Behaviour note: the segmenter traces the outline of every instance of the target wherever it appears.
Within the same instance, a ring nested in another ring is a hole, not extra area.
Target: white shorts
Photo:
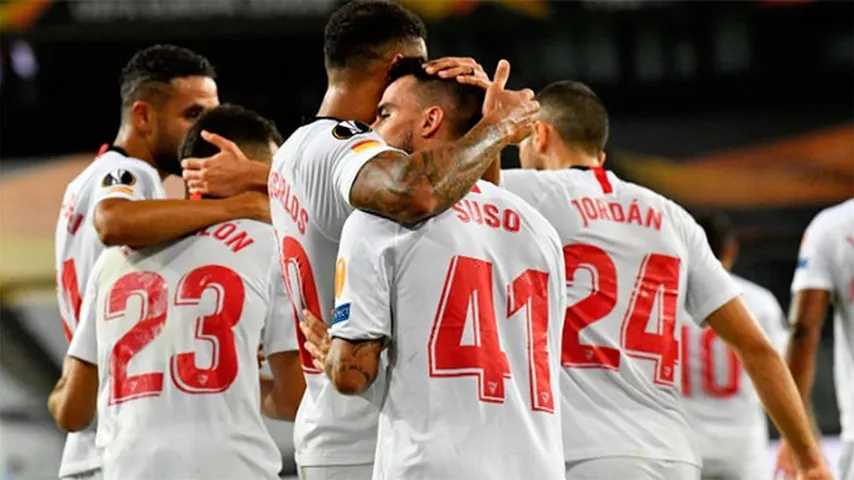
[[[620,479],[643,480],[700,480],[700,468],[690,463],[634,457],[618,457],[604,457],[574,461],[566,463],[566,480],[607,480]]]
[[[373,473],[373,463],[369,464],[346,465],[324,466],[301,466],[298,468],[300,480],[371,480]]]
[[[854,480],[854,441],[847,441],[842,443],[841,453],[839,463],[839,475],[840,480]]]

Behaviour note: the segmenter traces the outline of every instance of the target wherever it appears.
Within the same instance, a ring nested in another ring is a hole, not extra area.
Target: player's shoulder
[[[827,208],[819,212],[814,218],[810,224],[810,229],[822,231],[829,230],[854,223],[854,197],[844,202]]]
[[[356,240],[371,242],[386,239],[391,239],[400,233],[402,228],[399,224],[389,219],[367,212],[357,209],[350,214],[344,224],[342,232],[342,237],[347,236],[351,241]]]
[[[560,244],[559,235],[547,218],[524,198],[509,190],[496,186],[489,182],[481,180],[477,182],[472,191],[468,195],[475,199],[481,195],[483,200],[495,202],[511,208],[517,211],[522,220],[522,225],[529,229],[531,234],[537,239],[545,238],[556,244]]]
[[[378,141],[379,140],[367,138],[377,136],[366,123],[354,120],[346,120],[330,117],[316,117],[314,120],[300,127],[291,134],[276,154],[288,155],[295,151],[320,150],[331,150],[359,139]]]

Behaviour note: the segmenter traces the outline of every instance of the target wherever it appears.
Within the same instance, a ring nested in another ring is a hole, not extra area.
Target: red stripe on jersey
[[[68,342],[70,343],[72,339],[73,335],[65,319],[61,318],[60,319],[64,335]]]
[[[110,146],[109,144],[105,143],[100,147],[96,155],[96,157],[100,156],[107,152]]]
[[[477,185],[476,184],[472,187],[471,192],[474,193],[481,193],[481,191]]]
[[[593,167],[592,170],[604,193],[612,193],[613,189],[607,177],[606,171],[601,167]]]

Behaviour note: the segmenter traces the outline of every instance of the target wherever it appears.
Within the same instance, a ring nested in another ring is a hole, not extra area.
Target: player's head
[[[571,81],[561,81],[550,84],[535,96],[541,107],[534,125],[534,133],[520,144],[520,158],[523,168],[544,169],[564,168],[573,165],[602,165],[606,159],[604,150],[608,137],[609,125],[608,114],[601,100],[591,89],[582,83]]]
[[[426,28],[422,20],[405,8],[392,2],[373,0],[354,0],[338,8],[331,16],[326,25],[324,35],[324,49],[325,63],[330,85],[346,82],[359,85],[361,89],[358,99],[367,103],[366,110],[375,107],[381,94],[388,71],[397,60],[408,57],[426,59]],[[368,122],[370,118],[356,119]]]
[[[395,63],[389,74],[389,85],[385,90],[378,106],[377,118],[372,126],[389,144],[408,152],[423,150],[435,147],[439,144],[455,140],[463,135],[480,120],[484,94],[484,90],[478,87],[461,84],[454,79],[443,79],[433,75],[428,75],[421,66],[421,60],[408,58]]]
[[[734,225],[725,213],[717,211],[711,212],[701,212],[696,215],[696,221],[704,230],[710,246],[713,252],[727,270],[730,270],[736,261],[739,247]]]
[[[190,127],[203,112],[219,105],[214,68],[206,58],[188,49],[170,45],[156,45],[137,52],[121,72],[122,128],[128,129],[142,141],[159,169],[174,174],[181,172],[177,159],[178,146]]]
[[[271,163],[274,154],[283,141],[283,137],[279,132],[273,122],[253,111],[237,105],[224,104],[203,113],[189,130],[180,148],[179,156],[181,159],[189,157],[207,157],[218,153],[218,147],[206,141],[201,135],[202,130],[218,134],[232,141],[251,159]]]

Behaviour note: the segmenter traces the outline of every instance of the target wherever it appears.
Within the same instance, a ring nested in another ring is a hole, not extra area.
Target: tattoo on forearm
[[[351,345],[350,352],[346,355],[328,355],[326,365],[326,372],[329,377],[334,379],[343,375],[355,374],[361,376],[366,386],[372,383],[377,374],[379,354],[382,348],[382,341],[378,340],[367,340],[369,341],[351,342],[347,342]]]
[[[356,206],[405,223],[415,223],[445,210],[465,195],[491,164],[504,145],[501,127],[494,125],[478,125],[459,140],[446,146],[431,150],[414,153],[406,157],[396,152],[382,152],[365,166],[351,192],[352,200]],[[418,202],[423,204],[425,196],[429,198],[428,215],[413,213],[412,206]]]

